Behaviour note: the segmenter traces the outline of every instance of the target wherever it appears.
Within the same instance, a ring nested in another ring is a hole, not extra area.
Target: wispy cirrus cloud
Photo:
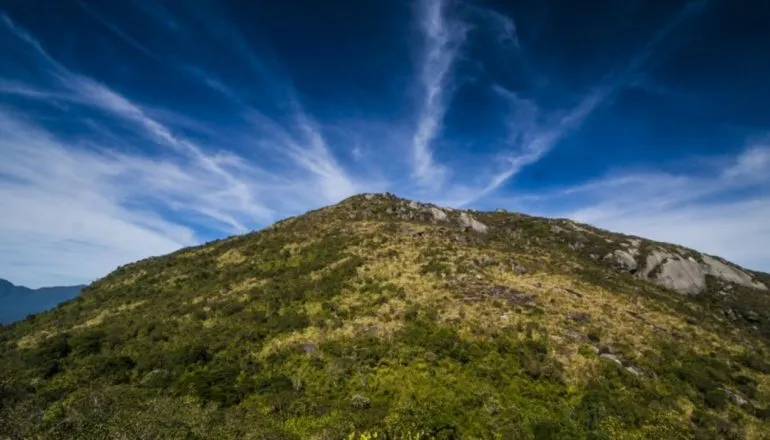
[[[646,45],[619,71],[606,74],[587,92],[578,101],[574,106],[565,110],[544,112],[538,104],[535,98],[524,98],[498,84],[493,85],[493,90],[511,105],[512,113],[508,123],[509,133],[507,144],[508,152],[500,155],[503,163],[502,170],[492,175],[487,185],[480,187],[474,192],[468,194],[466,198],[455,202],[460,205],[467,205],[494,192],[527,166],[536,163],[555,147],[562,140],[573,131],[579,129],[595,110],[601,106],[618,91],[637,80],[655,51],[678,26],[704,10],[709,1],[697,0],[687,4],[673,17],[652,35]],[[504,28],[514,31],[513,23],[507,24],[503,20]],[[487,10],[486,14],[496,18],[499,14]],[[502,21],[505,17],[495,19]]]
[[[441,130],[448,103],[450,93],[447,93],[451,71],[459,49],[465,38],[466,28],[464,23],[447,16],[447,0],[423,0],[420,4],[420,25],[424,40],[424,51],[420,76],[423,93],[421,108],[412,142],[413,176],[422,186],[430,188],[440,188],[447,176],[448,168],[435,161],[432,145]]]
[[[512,17],[507,16],[492,9],[469,5],[471,10],[485,19],[493,27],[499,42],[505,47],[510,47],[517,50],[519,49],[519,38],[516,23]]]
[[[61,102],[96,113],[101,121],[114,120],[131,129],[138,137],[133,141],[110,132],[109,125],[95,123],[90,134],[75,141],[60,138],[39,122],[7,107],[0,107],[0,149],[5,160],[0,165],[0,203],[7,212],[0,223],[0,246],[4,256],[0,265],[14,276],[14,281],[28,285],[75,283],[100,276],[120,264],[147,256],[164,253],[227,233],[240,233],[311,207],[340,200],[367,187],[350,177],[334,158],[318,126],[298,108],[293,117],[297,124],[286,129],[268,118],[242,132],[238,139],[259,138],[241,147],[266,148],[265,153],[284,156],[288,160],[278,174],[259,165],[255,157],[247,158],[236,154],[226,140],[220,145],[203,145],[180,134],[156,118],[141,105],[94,79],[72,71],[55,59],[30,34],[3,15],[1,23],[46,65],[53,84],[45,89],[18,81],[4,80],[0,85],[0,94],[12,95],[47,105]]]

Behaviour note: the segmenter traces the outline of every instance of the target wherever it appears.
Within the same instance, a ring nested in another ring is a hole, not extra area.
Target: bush
[[[728,397],[725,391],[718,389],[714,389],[707,391],[704,398],[707,405],[712,408],[717,409],[724,409],[726,406]]]

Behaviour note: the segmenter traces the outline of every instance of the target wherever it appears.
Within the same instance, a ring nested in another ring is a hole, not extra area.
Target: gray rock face
[[[629,251],[625,250],[616,250],[611,253],[606,255],[603,259],[605,260],[612,261],[616,267],[625,271],[632,272],[638,269],[638,263],[634,257]]]
[[[700,265],[696,262],[676,256],[668,259],[659,266],[659,272],[654,276],[653,281],[677,292],[688,295],[695,295],[705,290],[706,284],[705,273]]]
[[[686,295],[694,295],[703,292],[706,288],[706,275],[711,275],[725,281],[761,290],[768,290],[765,285],[756,281],[747,273],[706,255],[702,255],[703,262],[699,263],[691,258],[685,258],[678,254],[658,249],[654,251],[648,256],[643,269],[638,275],[643,278]],[[615,261],[619,261],[618,252],[622,253],[625,251],[615,251],[611,256]],[[628,254],[620,258],[626,259],[632,255]]]
[[[735,268],[707,255],[702,255],[703,261],[709,274],[726,281],[752,288],[763,290],[767,290],[767,286],[759,282],[754,281],[752,277],[747,273],[739,269]]]
[[[430,207],[430,211],[435,221],[446,221],[447,219],[447,215],[444,211],[440,209],[435,207]]]
[[[459,219],[460,225],[466,228],[469,228],[477,232],[482,233],[486,233],[488,229],[486,225],[480,222],[467,213],[463,211],[460,215]]]

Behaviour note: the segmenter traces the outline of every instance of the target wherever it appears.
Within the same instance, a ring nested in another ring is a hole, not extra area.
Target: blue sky
[[[581,3],[554,1],[393,0],[325,1],[294,0],[159,2],[149,0],[12,2],[0,12],[0,276],[28,286],[88,282],[127,262],[265,226],[281,218],[335,202],[355,193],[381,191],[448,206],[482,209],[504,208],[538,215],[567,217],[610,229],[690,246],[759,270],[770,271],[770,27],[770,5],[748,1],[594,1]]]

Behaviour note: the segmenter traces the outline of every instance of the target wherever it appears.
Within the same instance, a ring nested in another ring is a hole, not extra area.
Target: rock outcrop
[[[447,219],[447,215],[444,211],[440,209],[435,207],[430,207],[430,211],[435,221],[446,221]]]
[[[489,230],[486,224],[480,222],[466,212],[462,212],[459,217],[459,222],[462,227],[470,229],[480,233],[485,233]]]
[[[619,269],[627,272],[634,273],[639,277],[670,289],[685,295],[694,295],[704,292],[707,286],[706,276],[710,275],[722,281],[760,290],[767,290],[767,286],[755,280],[749,273],[707,255],[699,254],[700,262],[691,256],[686,257],[675,251],[665,250],[661,248],[653,250],[642,263],[636,259],[639,254],[637,241],[623,249],[618,249],[606,255],[603,259]]]

